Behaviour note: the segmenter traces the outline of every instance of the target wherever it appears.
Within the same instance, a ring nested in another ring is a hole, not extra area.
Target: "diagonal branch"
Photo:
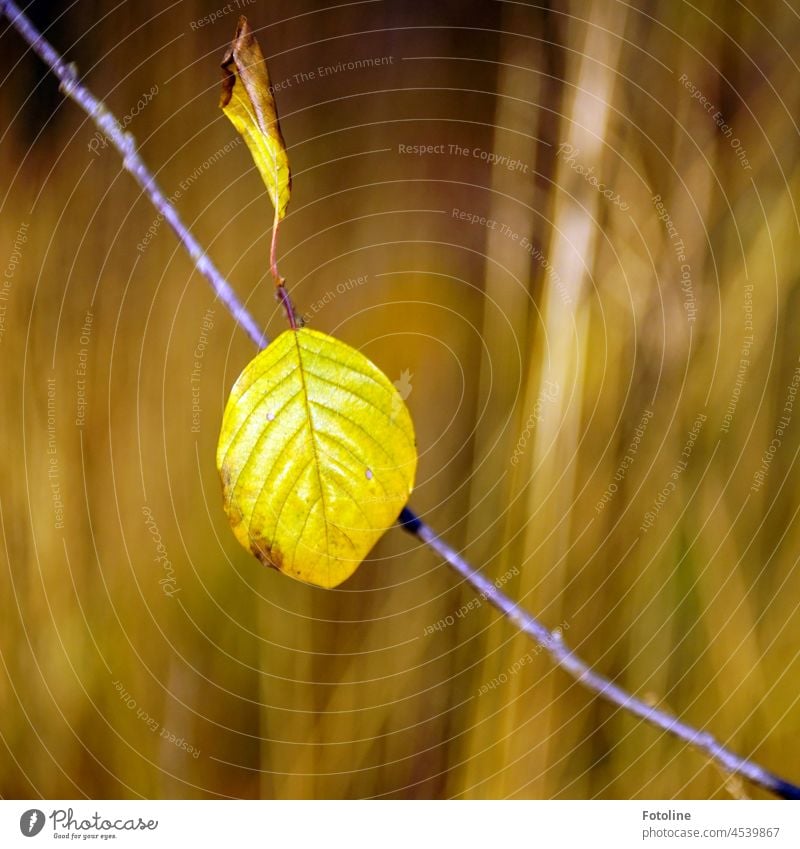
[[[632,695],[592,668],[584,661],[564,642],[560,631],[551,631],[528,612],[522,609],[482,574],[476,570],[455,550],[409,509],[405,507],[399,519],[400,524],[438,554],[475,589],[519,629],[534,639],[550,656],[553,662],[586,688],[610,702],[703,751],[730,773],[740,775],[783,798],[800,800],[800,788],[778,777],[752,761],[735,754],[717,741],[710,733],[696,729],[682,721]]]
[[[125,131],[120,123],[104,104],[79,82],[75,66],[67,63],[41,35],[15,2],[0,0],[0,9],[37,55],[44,61],[59,80],[61,91],[79,105],[122,156],[123,166],[134,178],[158,212],[171,226],[191,257],[196,269],[206,277],[235,320],[259,346],[265,346],[268,342],[256,322],[240,301],[231,286],[219,271],[193,235],[183,223],[175,207],[159,188],[152,174],[139,155],[133,136]]]
[[[591,692],[704,752],[728,772],[745,777],[755,784],[784,799],[800,799],[800,788],[766,770],[756,763],[729,750],[708,733],[697,729],[632,695],[589,666],[563,641],[560,632],[551,631],[528,612],[522,609],[442,539],[408,507],[399,516],[399,524],[437,554],[520,630],[528,635],[547,651],[554,663]],[[78,81],[76,69],[65,61],[42,36],[13,0],[0,0],[0,10],[35,52],[49,67],[60,82],[62,91],[82,108],[122,156],[124,168],[133,176],[155,208],[171,226],[191,257],[196,269],[206,277],[235,320],[260,348],[266,347],[268,339],[242,304],[232,288],[182,221],[176,209],[159,188],[152,174],[138,154],[133,137],[127,133],[100,100]]]

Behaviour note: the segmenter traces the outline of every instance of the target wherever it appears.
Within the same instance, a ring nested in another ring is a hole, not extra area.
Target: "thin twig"
[[[275,286],[278,287],[284,283],[284,279],[280,276],[277,265],[277,243],[280,221],[279,209],[276,205],[274,216],[272,231],[270,254],[270,266]]]
[[[515,603],[482,574],[476,570],[455,550],[409,509],[405,508],[400,517],[400,524],[438,554],[474,588],[523,632],[529,635],[548,652],[554,663],[573,677],[576,681],[603,698],[705,752],[728,772],[746,777],[754,783],[786,799],[800,799],[800,788],[774,775],[757,764],[734,753],[718,742],[710,733],[698,730],[682,721],[630,694],[588,665],[564,642],[560,631],[550,631],[534,617]]]
[[[590,691],[704,752],[730,774],[739,775],[782,798],[800,800],[800,788],[727,749],[710,734],[699,730],[633,696],[604,676],[595,671],[571,650],[557,631],[551,631],[515,603],[441,538],[409,508],[405,508],[399,518],[400,525],[436,553],[521,631],[528,635],[547,651],[554,663]],[[245,330],[259,348],[267,347],[268,339],[239,300],[231,286],[218,270],[183,222],[174,207],[157,185],[153,176],[139,156],[132,136],[123,131],[119,123],[106,107],[79,82],[74,68],[66,64],[12,0],[0,0],[0,9],[33,50],[50,68],[60,81],[62,90],[81,107],[122,155],[124,166],[139,184],[154,206],[171,226],[187,250],[197,268],[208,280],[237,323]],[[274,247],[271,256],[274,265]]]

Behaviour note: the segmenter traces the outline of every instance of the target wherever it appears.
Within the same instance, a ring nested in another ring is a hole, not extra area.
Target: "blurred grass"
[[[310,324],[361,348],[395,380],[408,368],[422,463],[413,505],[493,579],[519,568],[505,588],[613,678],[798,781],[798,433],[792,419],[759,492],[750,485],[776,429],[798,359],[798,67],[799,18],[790,5],[556,3],[548,7],[452,2],[421,9],[391,1],[326,10],[321,4],[257,3],[246,8],[269,58],[273,82],[341,61],[392,56],[391,64],[336,73],[282,88],[277,97],[295,176],[293,201],[282,234],[282,269],[301,313],[325,299]],[[163,225],[143,252],[136,251],[155,217],[110,150],[89,152],[93,130],[11,32],[3,31],[0,245],[9,258],[22,223],[30,225],[10,286],[2,340],[2,562],[4,614],[0,619],[0,792],[4,797],[229,796],[302,797],[724,797],[739,791],[706,759],[594,700],[537,654],[504,684],[476,695],[533,648],[487,606],[456,616],[475,596],[401,531],[391,531],[342,591],[322,592],[265,571],[237,545],[225,522],[213,457],[225,393],[253,352]],[[266,277],[269,202],[243,147],[215,157],[233,137],[217,106],[217,64],[235,19],[191,28],[217,4],[82,3],[66,11],[48,34],[120,118],[156,83],[159,93],[129,124],[148,162],[216,261],[273,336],[283,328]],[[397,144],[455,144],[525,162],[528,174],[457,155],[403,156]],[[659,193],[685,245],[698,317],[689,323],[673,243],[650,198]],[[669,480],[699,413],[707,416],[685,469],[648,532],[639,530],[645,513]],[[55,443],[65,528],[55,528],[48,450],[47,378],[55,378]],[[752,170],[744,170],[711,116],[678,80],[683,73],[720,110],[746,150]],[[729,430],[720,430],[739,374],[747,283],[753,284],[751,355]],[[580,148],[579,160],[630,205],[623,213],[556,154],[562,142]],[[216,310],[200,371],[200,432],[192,432],[191,372],[206,310]],[[181,592],[169,599],[141,511],[151,509]],[[623,460],[645,409],[654,412],[631,465],[604,510],[595,509]],[[87,424],[75,427],[80,348],[88,348]],[[540,262],[518,244],[523,236],[540,249],[573,296],[566,305]],[[547,379],[560,388],[522,439]],[[454,208],[494,219],[507,231],[458,220]],[[33,19],[46,28],[55,13],[38,2]],[[94,315],[89,345],[79,341],[87,310]],[[198,758],[161,736],[162,729],[200,752]],[[449,615],[455,623],[430,635],[425,629]],[[126,708],[115,682],[136,702]]]

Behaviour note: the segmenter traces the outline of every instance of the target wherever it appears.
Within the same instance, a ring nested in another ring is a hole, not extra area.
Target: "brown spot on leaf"
[[[277,545],[270,546],[262,539],[251,537],[250,549],[254,556],[263,564],[279,571],[283,571],[283,556],[282,552]]]

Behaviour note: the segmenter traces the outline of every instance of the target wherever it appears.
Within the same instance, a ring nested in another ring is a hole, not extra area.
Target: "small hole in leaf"
[[[267,412],[267,420],[269,421],[273,421],[275,417],[275,415],[273,412],[269,412],[268,414]]]
[[[372,470],[368,468],[369,469],[366,469],[365,475],[367,480],[372,480],[373,478],[373,474]]]

